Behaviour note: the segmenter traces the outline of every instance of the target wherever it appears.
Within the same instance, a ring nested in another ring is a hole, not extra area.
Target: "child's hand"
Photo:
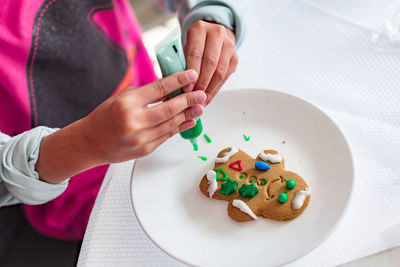
[[[206,97],[205,92],[198,91],[182,94],[172,99],[155,106],[149,108],[147,105],[166,96],[175,90],[194,83],[198,75],[194,70],[187,71],[175,74],[140,88],[128,88],[103,103],[84,119],[84,134],[95,150],[98,157],[102,159],[105,163],[118,162],[140,157],[144,156],[150,153],[170,137],[179,132],[184,131],[195,126],[196,122],[193,118],[201,115],[203,111],[203,107]]]
[[[139,88],[128,88],[105,101],[87,116],[44,138],[40,147],[39,157],[36,166],[40,179],[50,183],[57,183],[83,171],[102,164],[119,162],[147,155],[170,137],[179,132],[196,126],[193,118],[201,115],[203,111],[203,105],[206,99],[205,93],[201,91],[196,91],[182,94],[172,99],[152,107],[147,107],[148,104],[164,97],[175,90],[194,83],[199,75],[191,69],[165,78]]]
[[[206,104],[209,104],[225,82],[236,69],[238,62],[238,57],[235,48],[235,37],[233,32],[227,28],[219,24],[202,21],[200,20],[192,25],[187,32],[187,43],[184,48],[184,50],[187,62],[187,68],[196,70],[200,74],[198,80],[193,90],[201,90],[206,92],[207,96]],[[184,90],[189,91],[193,88],[189,87]]]

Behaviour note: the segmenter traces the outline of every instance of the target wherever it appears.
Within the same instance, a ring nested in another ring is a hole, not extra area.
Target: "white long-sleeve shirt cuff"
[[[56,184],[52,184],[41,181],[35,167],[39,154],[40,144],[44,137],[58,130],[41,126],[25,132],[12,138],[0,132],[0,206],[10,205],[22,202],[22,203],[34,205],[46,203],[62,194],[67,188],[69,180]]]
[[[241,44],[243,40],[245,31],[244,22],[240,12],[242,4],[240,0],[158,0],[159,3],[166,9],[173,12],[178,12],[182,31],[182,41],[185,45],[187,36],[187,32],[191,25],[200,20],[215,22],[225,26],[234,32],[236,39],[236,47],[238,48]]]
[[[213,22],[223,25],[233,31],[235,35],[236,39],[236,48],[240,47],[243,40],[244,32],[243,21],[237,10],[237,8],[228,1],[212,1],[209,0],[200,2],[196,5],[186,13],[182,12],[179,17],[181,24],[183,36],[182,37],[183,44],[186,44],[187,33],[190,27],[197,21],[202,20]]]

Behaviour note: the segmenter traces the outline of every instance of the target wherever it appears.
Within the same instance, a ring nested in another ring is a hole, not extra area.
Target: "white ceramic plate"
[[[188,264],[200,266],[271,266],[283,264],[298,258],[310,251],[328,237],[339,221],[348,202],[352,190],[354,173],[352,154],[345,137],[336,124],[318,108],[299,98],[276,91],[251,89],[222,92],[206,110],[202,118],[204,130],[214,141],[209,145],[202,136],[199,140],[200,151],[194,152],[189,142],[177,136],[169,140],[149,156],[136,161],[132,175],[131,193],[134,210],[143,229],[153,242],[168,254]],[[257,221],[242,223],[234,222],[227,214],[227,202],[208,198],[201,194],[198,187],[200,181],[205,172],[214,166],[213,160],[219,151],[230,146],[238,147],[254,157],[263,149],[275,149],[282,153],[285,159],[286,169],[300,174],[309,184],[312,190],[309,206],[298,218],[288,222],[278,222],[261,218]],[[207,162],[198,159],[199,155],[209,157]],[[250,141],[246,142],[242,134],[250,135]]]

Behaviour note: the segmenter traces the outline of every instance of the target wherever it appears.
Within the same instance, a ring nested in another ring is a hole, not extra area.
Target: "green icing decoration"
[[[249,197],[251,198],[258,194],[259,191],[257,187],[253,184],[249,185],[247,184],[243,184],[239,189],[239,193],[240,193],[242,197],[247,198],[245,197]]]
[[[214,169],[214,170],[216,173],[216,180],[219,181],[228,181],[230,179],[227,174],[224,170],[225,169],[218,168],[220,169]],[[219,175],[221,172],[224,176],[220,178],[219,179]]]
[[[252,177],[249,181],[252,183],[254,183],[254,179]]]
[[[243,179],[245,177],[244,174],[242,174],[238,177],[241,179]]]
[[[206,134],[203,135],[203,136],[207,142],[208,143],[212,143],[212,141],[210,137]]]
[[[246,115],[246,112],[243,112],[243,115]]]
[[[278,197],[279,202],[283,204],[283,203],[287,202],[288,198],[287,193],[280,193]]]
[[[228,196],[237,190],[238,184],[238,182],[230,179],[229,178],[226,182],[221,184],[220,192],[223,194]]]
[[[199,156],[197,157],[204,161],[207,161],[208,159],[208,158],[203,156]]]
[[[243,136],[245,140],[245,141],[249,141],[250,140],[250,136],[246,136],[244,133]]]
[[[262,182],[261,180],[261,185],[265,185],[267,183],[264,179]]]
[[[285,179],[286,183],[286,188],[290,190],[294,188],[295,188],[296,184],[294,180],[290,179],[290,180]]]

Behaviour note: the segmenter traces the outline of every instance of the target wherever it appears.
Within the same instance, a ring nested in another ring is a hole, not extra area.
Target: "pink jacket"
[[[92,0],[88,1],[76,0],[4,0],[0,12],[0,131],[12,135],[18,134],[37,126],[62,127],[85,116],[98,105],[112,95],[130,85],[141,86],[156,79],[151,63],[141,40],[140,28],[127,0]],[[45,204],[37,206],[24,205],[26,216],[33,226],[41,233],[61,239],[72,240],[82,239],[93,204],[108,166],[101,166],[85,172],[72,178],[66,191],[58,198]],[[79,186],[76,180],[79,176]]]

